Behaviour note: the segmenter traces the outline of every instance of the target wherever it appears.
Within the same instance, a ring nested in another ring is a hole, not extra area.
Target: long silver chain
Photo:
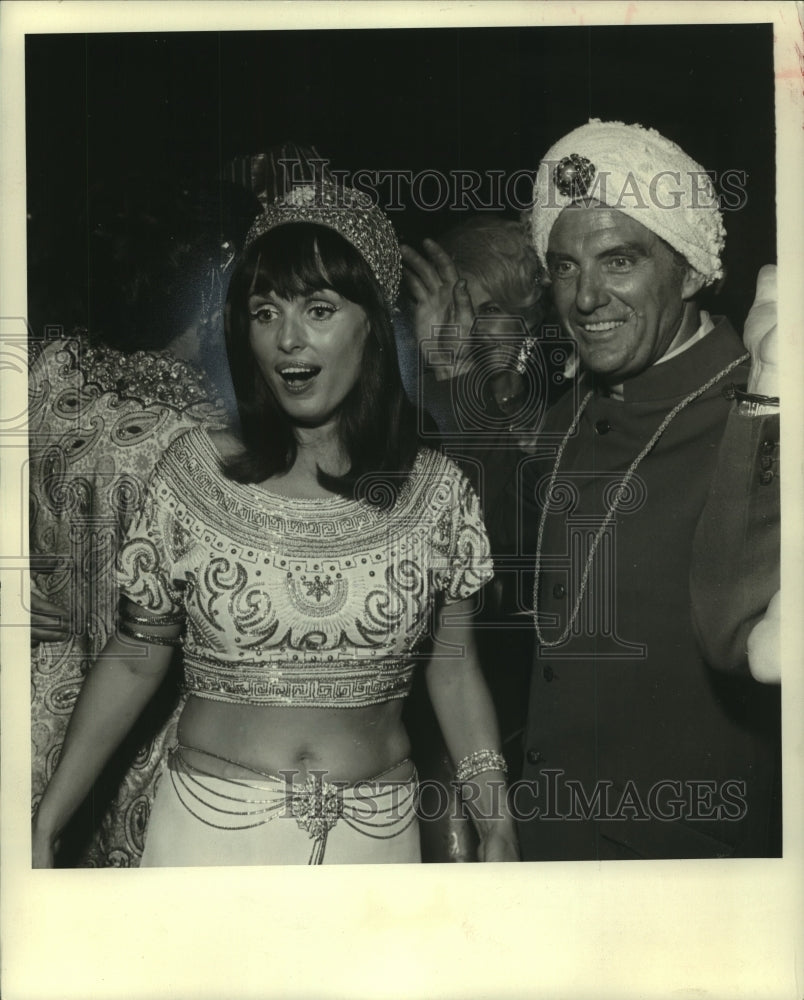
[[[533,611],[534,625],[539,643],[546,647],[555,647],[565,642],[575,624],[586,589],[592,566],[598,547],[616,512],[639,465],[653,448],[672,420],[687,406],[735,368],[750,357],[746,352],[728,365],[698,388],[689,394],[668,412],[648,442],[628,468],[614,494],[606,515],[592,542],[582,575],[579,590],[567,626],[558,639],[548,640],[544,638],[539,621],[538,599],[544,529],[560,464],[568,441],[575,432],[594,391],[590,390],[583,398],[569,428],[559,446],[546,494],[538,531],[533,592]]]

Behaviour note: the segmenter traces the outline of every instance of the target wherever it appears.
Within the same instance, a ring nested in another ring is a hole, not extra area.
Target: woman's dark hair
[[[341,405],[338,416],[341,441],[350,463],[349,471],[341,478],[318,471],[319,483],[339,495],[360,498],[384,506],[411,469],[418,449],[416,412],[404,392],[390,318],[379,285],[360,253],[336,231],[314,223],[289,223],[268,231],[251,245],[236,266],[229,287],[225,319],[226,345],[239,413],[244,451],[225,463],[225,473],[235,481],[254,483],[291,469],[297,455],[297,442],[292,423],[269,389],[254,360],[249,341],[249,295],[273,293],[286,300],[328,287],[365,310],[369,326],[358,380]]]
[[[228,183],[202,184],[168,184],[156,178],[133,183],[111,204],[101,202],[93,206],[94,222],[89,245],[89,286],[88,323],[91,340],[125,352],[163,349],[201,316],[203,307],[209,304],[216,274],[224,260],[226,243],[231,245],[231,254],[241,245],[250,221],[260,209],[253,195]]]

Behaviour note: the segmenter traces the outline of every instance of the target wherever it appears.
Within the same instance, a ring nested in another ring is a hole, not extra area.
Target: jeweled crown
[[[402,263],[398,240],[390,220],[365,192],[323,181],[312,185],[295,187],[268,207],[252,224],[245,241],[245,249],[270,230],[289,223],[306,222],[325,226],[337,232],[358,250],[371,269],[389,306],[393,306],[398,295],[402,270]]]

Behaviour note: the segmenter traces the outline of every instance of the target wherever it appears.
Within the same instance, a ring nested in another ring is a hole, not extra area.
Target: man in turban
[[[723,223],[712,183],[702,167],[668,139],[642,126],[595,120],[571,132],[550,149],[537,170],[532,226],[533,243],[548,273],[559,319],[576,344],[581,376],[547,415],[534,454],[518,467],[522,537],[534,536],[524,550],[535,554],[534,616],[537,641],[525,738],[524,782],[516,790],[523,860],[550,860],[764,856],[780,854],[778,689],[757,684],[740,662],[711,664],[694,626],[690,581],[695,534],[726,441],[732,449],[749,439],[773,458],[778,440],[778,398],[758,360],[770,352],[752,340],[749,353],[727,319],[710,316],[695,303],[700,290],[722,278]],[[778,464],[758,461],[750,489],[772,499],[755,531],[771,530],[774,506],[778,518]],[[745,538],[722,541],[740,547]]]

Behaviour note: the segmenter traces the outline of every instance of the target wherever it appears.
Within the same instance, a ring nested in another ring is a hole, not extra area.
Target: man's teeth
[[[583,324],[583,329],[591,333],[606,332],[616,328],[624,323],[624,320],[615,320],[609,321]]]

